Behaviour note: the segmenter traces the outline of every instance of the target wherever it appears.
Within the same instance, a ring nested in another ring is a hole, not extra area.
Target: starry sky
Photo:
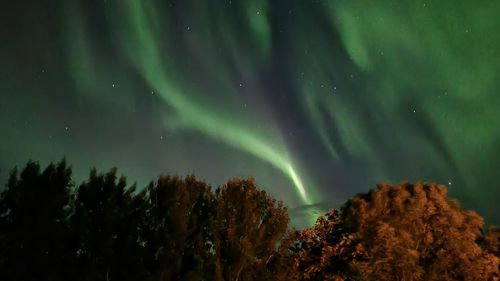
[[[161,173],[184,174],[192,173],[216,187],[230,178],[253,176],[259,185],[289,206],[294,225],[310,224],[318,213],[337,206],[358,192],[366,192],[378,182],[433,181],[448,185],[450,194],[459,199],[464,207],[476,210],[490,223],[500,223],[498,204],[500,197],[500,70],[500,2],[447,0],[434,1],[308,0],[159,1],[155,0],[28,0],[3,2],[0,17],[0,180],[5,181],[11,168],[33,158],[43,164],[66,157],[73,168],[76,182],[84,180],[93,165],[103,171],[115,166],[131,180],[143,185]]]

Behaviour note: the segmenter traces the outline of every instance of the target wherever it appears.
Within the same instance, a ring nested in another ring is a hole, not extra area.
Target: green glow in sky
[[[423,180],[448,184],[451,195],[457,197],[466,208],[475,209],[488,220],[498,222],[500,218],[495,210],[499,198],[498,173],[500,166],[500,36],[500,1],[412,1],[370,0],[274,1],[263,0],[203,1],[112,0],[92,2],[78,0],[55,2],[51,7],[32,1],[29,8],[13,2],[0,17],[0,29],[4,34],[0,48],[0,131],[4,132],[0,154],[0,177],[6,178],[5,171],[30,159],[53,162],[66,155],[81,180],[93,164],[102,169],[116,166],[133,180],[144,182],[161,173],[194,173],[217,186],[231,177],[254,176],[260,185],[290,206],[306,209],[307,225],[316,217],[306,205],[332,208],[358,192],[364,192],[380,181],[394,182]]]

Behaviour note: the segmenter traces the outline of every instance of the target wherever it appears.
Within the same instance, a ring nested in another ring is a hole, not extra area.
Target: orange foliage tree
[[[302,231],[299,235],[299,246],[291,253],[295,258],[294,268],[299,280],[490,280],[499,280],[499,270],[498,245],[498,231],[491,230],[485,238],[483,234],[484,220],[474,212],[461,209],[457,201],[447,198],[447,189],[441,185],[421,183],[414,184],[403,183],[398,185],[378,184],[378,190],[356,196],[345,204],[339,211],[332,210],[326,216],[320,217],[314,227]],[[480,239],[485,241],[481,246]]]
[[[233,179],[216,192],[216,221],[215,236],[216,280],[274,280],[269,275],[267,266],[287,230],[289,220],[287,211],[282,202],[272,198],[264,191],[258,189],[253,179],[243,180]]]

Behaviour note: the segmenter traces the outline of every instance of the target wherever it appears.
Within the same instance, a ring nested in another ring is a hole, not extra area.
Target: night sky
[[[72,165],[77,183],[85,179],[93,165],[103,171],[115,166],[131,180],[143,185],[161,173],[185,174],[192,173],[216,187],[230,178],[253,176],[259,185],[289,206],[294,224],[310,223],[315,214],[340,204],[357,193],[372,189],[377,182],[434,181],[448,185],[450,194],[459,199],[464,207],[476,210],[490,223],[499,223],[500,173],[500,1],[332,0],[328,1],[294,0],[195,1],[117,0],[3,1],[0,11],[0,181],[5,182],[11,168],[32,159],[44,164],[65,158]]]

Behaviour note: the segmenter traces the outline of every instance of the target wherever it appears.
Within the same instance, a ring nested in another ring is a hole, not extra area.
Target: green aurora
[[[496,179],[500,168],[500,36],[498,32],[500,5],[499,1],[369,1],[365,0],[309,1],[268,1],[260,0],[228,1],[180,1],[130,0],[76,1],[52,1],[46,6],[35,1],[23,4],[8,4],[1,18],[0,76],[0,128],[4,135],[0,149],[1,178],[5,179],[7,170],[32,158],[47,162],[67,157],[79,178],[83,180],[92,164],[105,169],[115,165],[132,179],[143,183],[162,172],[193,173],[216,185],[233,176],[254,176],[259,184],[294,210],[292,219],[298,224],[310,224],[317,214],[360,192],[373,187],[377,181],[427,180],[448,184],[452,195],[458,197],[466,207],[475,209],[490,222],[498,223],[500,218],[495,210],[500,194]]]

